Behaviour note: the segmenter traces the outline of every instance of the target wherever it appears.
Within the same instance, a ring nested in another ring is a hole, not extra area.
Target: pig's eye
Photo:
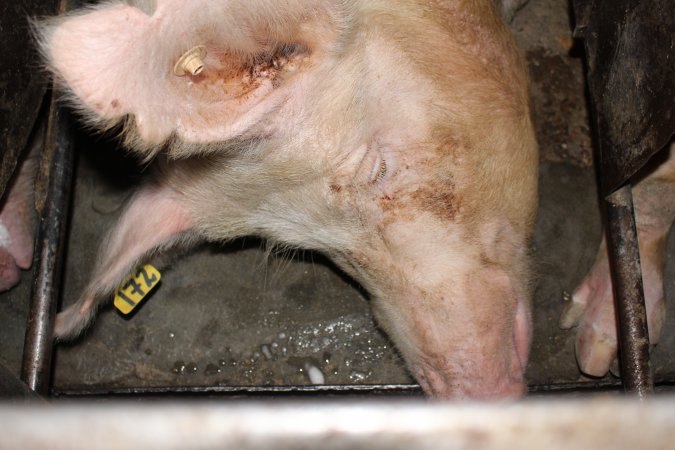
[[[376,176],[374,182],[376,182],[382,180],[386,174],[387,170],[387,166],[386,161],[382,159]]]

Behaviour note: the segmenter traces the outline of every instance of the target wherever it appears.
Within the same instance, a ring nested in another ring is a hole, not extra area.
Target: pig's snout
[[[387,318],[380,314],[380,323],[387,328],[408,362],[412,373],[426,394],[434,398],[492,400],[519,398],[526,394],[525,374],[531,338],[531,327],[529,307],[524,299],[512,310],[506,301],[503,308],[496,308],[493,316],[484,309],[479,307],[482,317],[478,318],[469,310],[455,310],[452,318],[443,317],[443,313],[437,309],[415,308],[412,313],[418,323],[411,324],[387,322]]]
[[[523,326],[521,318],[516,318],[512,341],[499,339],[499,335],[495,334],[493,339],[486,339],[486,336],[479,337],[483,342],[470,348],[456,350],[442,360],[434,359],[420,363],[415,370],[415,375],[420,385],[427,394],[436,398],[450,398],[455,399],[468,398],[482,400],[492,400],[522,397],[527,392],[524,378],[529,346],[529,326]]]
[[[501,269],[484,267],[470,272],[467,277],[459,277],[472,281],[466,285],[456,279],[451,283],[444,283],[428,295],[415,295],[415,290],[409,290],[400,297],[392,296],[388,307],[376,301],[375,313],[381,326],[387,330],[408,362],[411,372],[426,394],[434,398],[492,400],[518,398],[526,393],[525,374],[531,339],[531,315],[526,281]],[[392,303],[402,308],[391,307]]]

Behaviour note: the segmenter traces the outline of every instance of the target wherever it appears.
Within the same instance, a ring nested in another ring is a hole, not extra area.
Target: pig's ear
[[[189,245],[193,239],[186,233],[191,229],[193,220],[187,209],[170,188],[162,185],[152,185],[141,189],[133,198],[104,242],[95,264],[91,280],[79,300],[57,315],[54,334],[57,339],[69,339],[75,337],[86,327],[93,317],[98,305],[111,293],[133,268],[149,254],[161,252],[178,245]]]
[[[54,73],[58,81],[62,82],[73,104],[90,124],[98,128],[107,128],[115,125],[127,115],[135,115],[139,132],[150,145],[160,143],[167,130],[161,123],[145,123],[148,108],[162,99],[160,84],[164,83],[157,66],[159,61],[154,59],[153,42],[149,42],[150,17],[138,9],[119,4],[87,9],[63,18],[57,18],[37,25],[42,52],[50,70]],[[158,111],[157,116],[161,117],[162,113]]]
[[[187,143],[202,143],[220,141],[240,136],[255,127],[265,115],[286,98],[280,91],[309,54],[325,43],[327,32],[314,39],[317,24],[308,24],[300,20],[303,4],[312,2],[281,0],[275,2],[237,1],[218,2],[206,1],[175,2],[168,0],[159,0],[151,15],[126,4],[109,3],[37,26],[42,49],[50,69],[69,91],[74,104],[96,128],[107,128],[129,117],[126,128],[137,150],[148,151],[161,145],[174,136]],[[317,21],[332,21],[330,14],[316,14],[303,16],[317,17]],[[194,51],[185,64],[177,64],[190,50]],[[327,28],[338,29],[328,23]]]

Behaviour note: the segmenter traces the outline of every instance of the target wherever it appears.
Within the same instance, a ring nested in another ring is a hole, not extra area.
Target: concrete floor
[[[310,374],[319,369],[327,384],[391,384],[412,382],[395,349],[374,323],[363,291],[335,269],[324,257],[310,253],[266,256],[263,242],[248,238],[220,248],[205,247],[175,260],[163,273],[161,287],[131,319],[126,319],[107,306],[87,334],[75,343],[57,347],[53,386],[56,391],[121,389],[130,387],[193,386],[258,386],[311,384]],[[535,331],[528,380],[534,386],[595,382],[578,374],[573,352],[573,332],[558,329],[557,323],[564,304],[564,292],[571,292],[591,266],[600,237],[601,225],[595,185],[580,53],[572,43],[567,3],[563,0],[531,0],[517,15],[512,25],[530,64],[535,117],[541,150],[540,208],[535,237],[538,277],[534,303]],[[98,244],[140,175],[139,169],[108,141],[84,136],[79,137],[79,157],[62,304],[73,302],[85,284]],[[25,273],[21,286],[0,297],[0,364],[19,374],[31,273]],[[675,331],[669,325],[675,316],[672,297],[675,292],[675,265],[667,266],[666,284],[670,316],[653,359],[657,381],[675,381]],[[675,249],[672,238],[668,250],[671,263]]]

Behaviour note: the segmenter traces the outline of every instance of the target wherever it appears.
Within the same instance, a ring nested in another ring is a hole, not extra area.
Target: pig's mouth
[[[507,398],[519,398],[525,394],[526,388],[521,371],[511,372],[505,374],[493,367],[478,367],[474,370],[454,370],[448,367],[442,368],[422,363],[415,371],[415,377],[424,391],[431,396],[437,398],[447,398],[460,399],[467,398],[483,400],[491,400]]]

